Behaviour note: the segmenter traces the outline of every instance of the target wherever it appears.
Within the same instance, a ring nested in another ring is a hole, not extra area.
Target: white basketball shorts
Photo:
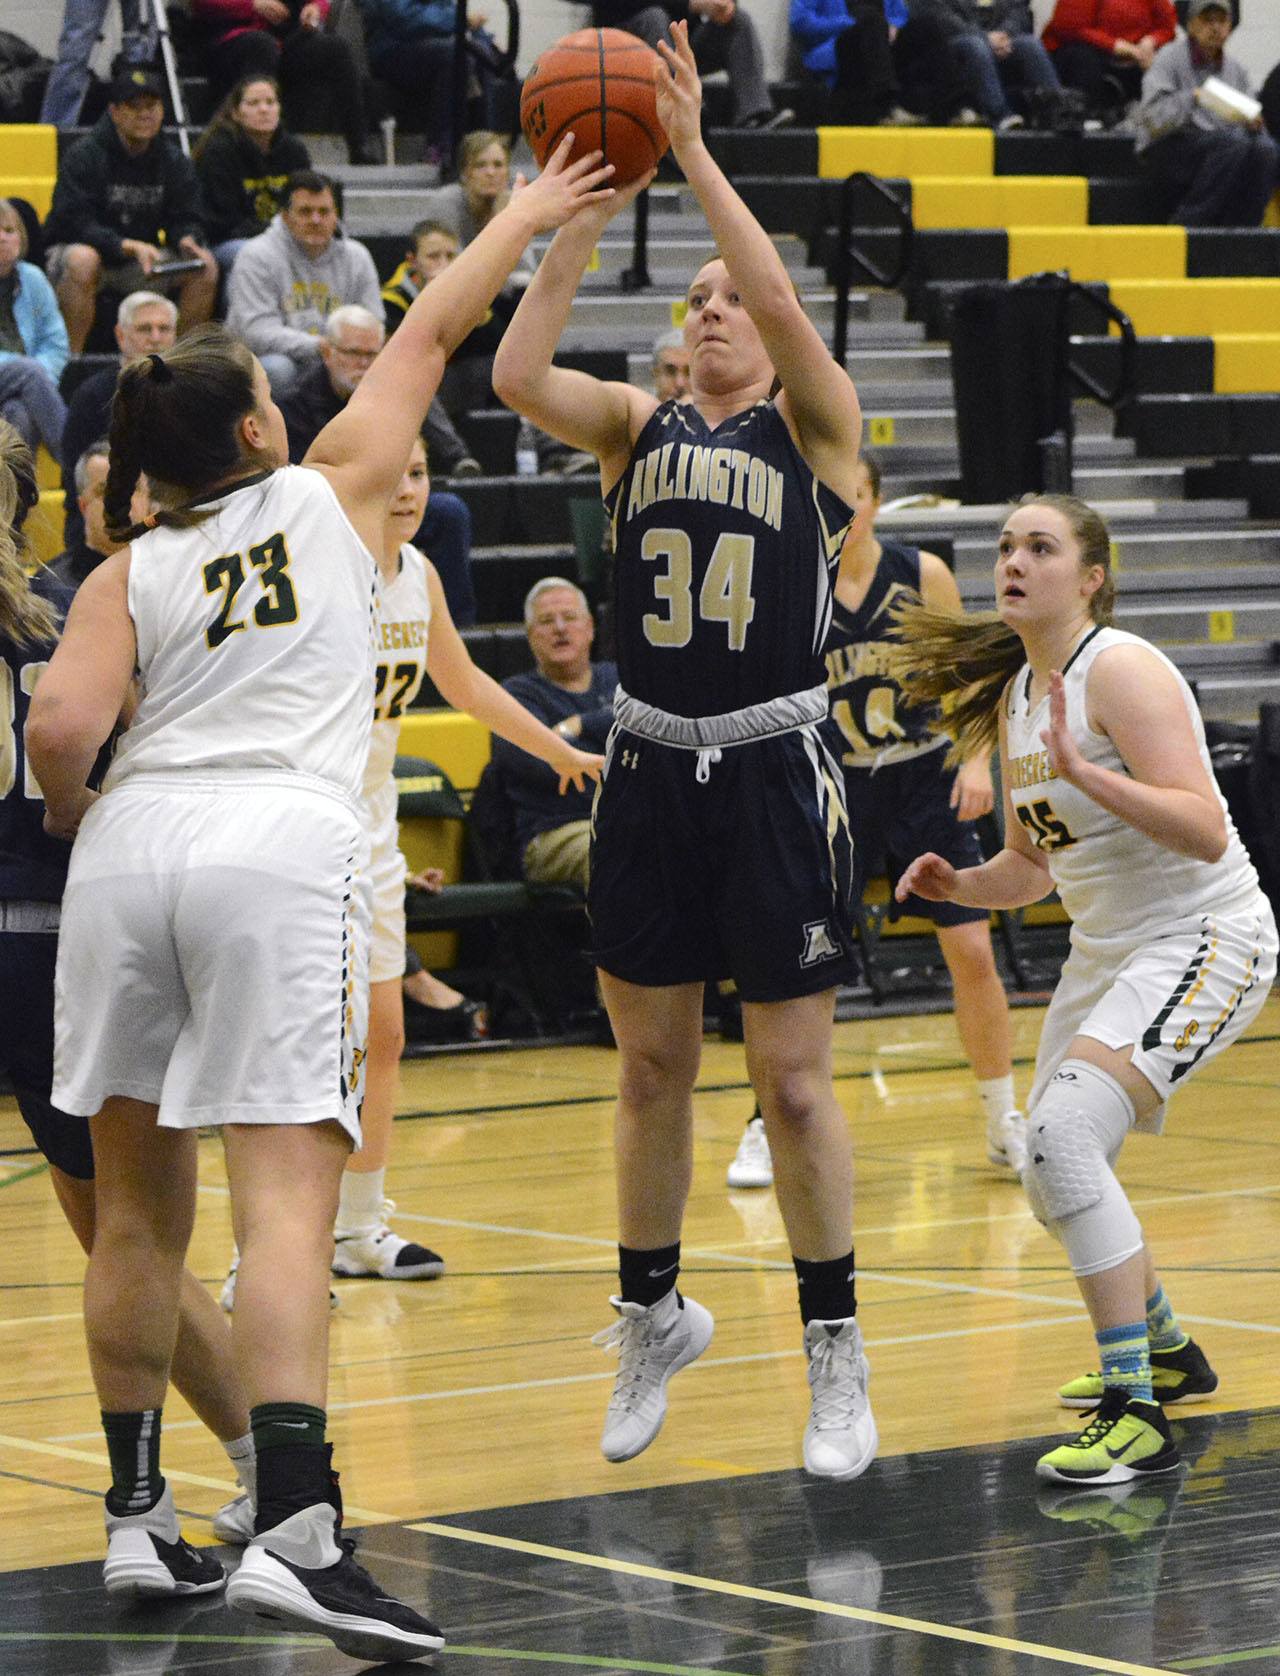
[[[401,978],[405,970],[406,932],[405,887],[407,864],[400,850],[397,814],[397,793],[394,778],[364,801],[370,857],[368,866],[372,889],[372,930],[369,965],[370,981],[375,983]]]
[[[64,903],[56,982],[54,1103],[73,1114],[94,1115],[108,1096],[124,1096],[160,1106],[160,1125],[177,1128],[234,1123],[341,1123],[358,1146],[368,999],[369,886],[363,863],[367,843],[357,810],[322,782],[298,776],[211,776],[138,776],[109,791],[87,814],[74,847]]]
[[[1277,936],[1275,921],[1265,898],[1259,892],[1256,910],[1219,916],[1197,915],[1138,945],[1112,950],[1100,944],[1073,946],[1046,1015],[1039,1046],[1029,1110],[1033,1110],[1076,1036],[1083,1035],[1116,1050],[1132,1047],[1132,1064],[1167,1101],[1189,1077],[1237,1038],[1259,1013],[1276,974]],[[1139,1128],[1160,1128],[1164,1110]]]

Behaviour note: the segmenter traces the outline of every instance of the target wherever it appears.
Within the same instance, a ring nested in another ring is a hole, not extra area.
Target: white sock
[[[338,1212],[335,1227],[335,1237],[341,1238],[353,1235],[374,1232],[381,1224],[383,1203],[385,1196],[385,1167],[374,1171],[362,1172],[344,1170],[341,1180]]]
[[[1011,1111],[1018,1110],[1012,1071],[1005,1076],[978,1081],[977,1086],[988,1119],[998,1119]]]
[[[256,1454],[251,1430],[240,1438],[223,1441],[223,1446],[236,1471],[237,1478],[251,1499],[256,1502]]]

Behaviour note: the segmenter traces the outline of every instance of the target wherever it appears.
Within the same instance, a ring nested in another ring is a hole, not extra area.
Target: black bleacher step
[[[1236,459],[1221,459],[1209,464],[1188,468],[1186,480],[1188,494],[1197,497],[1242,496],[1248,500],[1251,518],[1280,518],[1280,453],[1256,453]]]
[[[507,476],[514,472],[516,440],[520,422],[516,414],[506,409],[471,411],[458,417],[456,422],[473,455],[488,475]]]
[[[1008,235],[1004,229],[928,229],[915,231],[906,288],[933,280],[1004,280],[1008,272]],[[896,228],[860,225],[853,230],[852,248],[865,254],[882,273],[890,271],[898,259],[901,235]],[[836,227],[824,228],[811,245],[811,259],[826,270],[829,281],[834,283],[835,264],[839,241]],[[854,266],[854,284],[867,283],[867,276]]]
[[[485,558],[472,553],[471,574],[476,597],[478,621],[488,623],[519,621],[522,617],[524,601],[529,589],[546,576],[566,573],[565,560],[553,565],[535,553],[508,552]],[[570,560],[568,567],[569,580],[576,580],[576,562]]]
[[[708,148],[719,165],[734,181],[740,175],[791,175],[816,176],[818,172],[818,137],[815,129],[793,128],[766,131],[725,128],[713,129],[706,134]]]
[[[1280,228],[1189,228],[1187,232],[1187,277],[1280,277]]]
[[[913,288],[910,303],[910,317],[923,321],[928,339],[949,340],[951,312],[957,295],[974,282],[967,280],[931,280]],[[1087,333],[1096,328],[1100,317],[1098,311],[1083,296],[1073,295],[1068,303],[1068,322],[1071,333]],[[1108,286],[1098,282],[1090,282],[1081,288],[1105,299],[1109,296]]]
[[[461,636],[474,663],[495,680],[501,682],[513,675],[523,673],[532,668],[534,662],[525,631],[521,624],[495,622],[461,629]],[[446,706],[446,701],[426,676],[411,709],[432,709]]]
[[[449,489],[465,499],[473,518],[473,549],[506,545],[556,544],[572,546],[573,535],[569,501],[598,495],[598,481],[588,477],[571,478],[550,476],[457,478],[449,480]]]
[[[1185,394],[1140,395],[1117,419],[1118,430],[1135,439],[1140,456],[1159,457],[1194,455],[1237,457],[1263,453],[1280,433],[1280,394],[1234,395],[1195,393]]]
[[[1025,131],[996,135],[994,171],[996,175],[1083,175],[1087,177],[1133,175],[1139,171],[1131,136],[1109,133],[1074,135]]]
[[[1190,393],[1212,393],[1214,385],[1214,347],[1212,337],[1138,337],[1137,343],[1136,386],[1145,394]],[[1113,388],[1119,373],[1121,346],[1119,338],[1083,335],[1073,338],[1071,360],[1106,388]]]
[[[1128,178],[1090,178],[1088,195],[1088,220],[1090,225],[1164,225],[1169,223],[1171,206],[1148,176]]]

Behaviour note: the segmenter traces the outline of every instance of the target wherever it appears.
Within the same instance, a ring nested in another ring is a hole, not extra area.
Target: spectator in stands
[[[238,80],[256,74],[277,78],[284,92],[289,127],[295,132],[329,131],[333,119],[344,138],[351,163],[377,162],[369,147],[363,80],[351,48],[343,38],[326,30],[331,0],[189,0],[192,18],[205,32],[209,73],[219,93],[230,89]]]
[[[1041,38],[1063,83],[1086,94],[1090,114],[1112,121],[1123,113],[1124,107],[1140,98],[1143,74],[1150,68],[1157,51],[1175,39],[1177,22],[1172,0],[1059,0]]]
[[[24,222],[11,202],[0,198],[0,414],[14,426],[34,455],[40,442],[57,457],[67,412],[59,392],[58,381],[68,358],[68,337],[55,295],[44,274],[27,260],[27,236]]]
[[[1280,178],[1280,146],[1264,130],[1261,116],[1245,120],[1226,115],[1205,99],[1204,84],[1213,76],[1244,95],[1251,92],[1250,79],[1242,65],[1225,53],[1233,22],[1226,0],[1189,0],[1185,35],[1160,49],[1143,79],[1143,99],[1134,117],[1139,157],[1156,181],[1177,200],[1170,221],[1189,226],[1258,226]]]
[[[76,387],[68,407],[60,451],[66,512],[64,539],[69,549],[77,549],[84,540],[84,525],[78,505],[78,488],[75,478],[77,464],[87,447],[109,431],[111,405],[120,365],[144,354],[170,349],[176,341],[178,313],[173,301],[150,291],[135,291],[120,302],[114,332],[121,360],[87,377]]]
[[[110,0],[65,0],[62,27],[56,51],[56,62],[46,84],[39,121],[63,129],[75,126],[90,82],[90,58],[103,30]],[[150,28],[144,27],[141,14],[142,0],[120,0],[122,38],[120,59],[126,68],[145,66],[154,60],[155,43]]]
[[[439,400],[451,418],[474,407],[493,406],[492,367],[497,348],[518,300],[519,290],[509,290],[498,297],[485,320],[453,352],[441,382]],[[429,219],[418,222],[411,232],[412,245],[382,291],[389,332],[393,332],[421,288],[450,265],[461,247],[456,233],[444,223]],[[476,462],[463,460],[452,468],[454,475],[480,469]],[[439,467],[441,460],[440,451],[433,440],[433,454]]]
[[[452,140],[451,107],[453,84],[453,46],[456,10],[454,0],[356,0],[364,28],[366,51],[374,76],[411,97],[425,116],[429,161],[446,161]],[[495,85],[496,45],[483,27],[485,16],[473,7],[469,8],[468,101],[476,100],[479,116],[487,129],[495,120]]]
[[[202,186],[208,234],[215,258],[226,275],[244,243],[265,231],[283,205],[284,190],[291,175],[310,169],[310,156],[304,143],[282,127],[279,86],[273,77],[257,74],[239,80],[219,107],[191,154]]]
[[[73,592],[99,564],[118,549],[107,534],[103,504],[103,493],[109,469],[109,445],[104,437],[93,442],[81,453],[74,466],[74,488],[80,517],[79,536],[73,541],[68,537],[68,547],[49,563],[48,570]]]
[[[791,0],[789,20],[791,34],[801,50],[804,68],[826,84],[832,95],[829,116],[831,122],[854,125],[908,126],[923,123],[923,118],[904,108],[893,56],[893,41],[908,18],[907,0]]]
[[[219,278],[216,262],[205,245],[200,189],[193,166],[174,142],[161,134],[164,110],[160,77],[137,68],[119,74],[111,84],[108,109],[88,135],[69,148],[60,165],[47,226],[46,270],[53,281],[66,324],[72,353],[81,354],[93,324],[99,289],[121,296],[140,288],[176,293],[182,330],[210,319]],[[165,267],[180,260],[199,262],[197,270],[166,274]]]
[[[674,399],[683,403],[688,399],[690,392],[690,355],[681,330],[674,330],[659,337],[654,344],[652,366],[654,388],[660,402]]]
[[[290,461],[300,462],[317,435],[345,406],[384,345],[385,331],[381,318],[361,305],[344,305],[328,315],[317,341],[317,358],[279,400],[288,436]],[[470,570],[471,520],[467,506],[458,496],[433,489],[422,525],[413,540],[425,550],[439,573],[455,626],[468,627],[476,621],[476,603]],[[424,437],[430,449],[430,429],[424,424]]]
[[[341,232],[336,188],[330,178],[313,171],[302,171],[290,177],[284,189],[284,206],[264,232],[243,245],[228,283],[228,327],[245,341],[263,363],[278,402],[303,373],[319,364],[321,335],[328,315],[341,306],[359,303],[381,321],[383,314],[377,270],[367,247]]]
[[[1004,132],[1024,125],[1026,111],[1014,108],[1009,97],[1026,107],[1037,90],[1060,92],[1061,84],[1048,54],[1034,32],[1030,5],[1024,0],[992,0],[984,6],[977,0],[909,0],[908,27],[914,32],[910,47],[918,66],[923,58],[932,85],[927,101],[931,115],[961,102],[953,121],[979,120]],[[927,43],[919,37],[927,30]]]
[[[586,597],[574,583],[553,575],[536,583],[525,599],[524,620],[536,670],[509,678],[502,684],[530,712],[582,750],[603,752],[613,718],[613,697],[618,677],[615,663],[590,661],[594,627]],[[589,870],[590,813],[594,787],[578,794],[571,788],[561,797],[556,777],[540,760],[494,736],[492,753],[499,786],[511,804],[525,878],[534,883],[573,883],[586,890]]]
[[[788,108],[774,110],[765,75],[764,61],[759,35],[753,18],[733,0],[663,0],[659,3],[643,5],[637,0],[592,0],[592,25],[617,28],[636,35],[655,48],[659,41],[670,42],[670,23],[683,19],[689,22],[689,37],[700,74],[721,70],[728,71],[732,126],[754,129],[774,129],[794,122],[794,112]]]

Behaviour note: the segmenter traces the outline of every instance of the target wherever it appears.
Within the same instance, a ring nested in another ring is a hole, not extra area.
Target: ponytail
[[[104,493],[104,519],[112,540],[124,544],[157,524],[180,528],[195,527],[211,515],[209,510],[190,504],[229,479],[246,463],[239,435],[239,421],[257,407],[253,357],[246,347],[222,328],[212,325],[187,334],[166,354],[151,353],[129,362],[121,371],[112,405],[109,439],[110,465]],[[131,501],[144,472],[153,498],[162,508],[140,523],[132,520]]]
[[[952,766],[978,754],[988,754],[998,742],[998,706],[1006,684],[1026,660],[1020,638],[993,613],[958,615],[915,604],[902,606],[893,615],[902,644],[889,653],[889,674],[901,686],[908,704],[940,706],[940,728],[954,741],[946,759]]]
[[[994,748],[997,743],[999,704],[1007,683],[1027,659],[1020,637],[994,613],[955,615],[916,604],[902,607],[894,614],[902,644],[890,654],[890,676],[901,685],[909,705],[942,705],[941,729],[954,740],[947,761],[953,764]],[[1057,512],[1066,520],[1078,547],[1081,570],[1101,568],[1104,580],[1089,602],[1090,615],[1098,626],[1112,624],[1116,591],[1111,562],[1111,537],[1104,519],[1078,496],[1032,493],[1022,497],[1017,506],[1044,505]]]
[[[19,646],[55,637],[59,620],[51,604],[32,591],[26,566],[27,544],[21,528],[29,511],[37,504],[39,497],[32,453],[16,429],[0,418],[0,633]]]

